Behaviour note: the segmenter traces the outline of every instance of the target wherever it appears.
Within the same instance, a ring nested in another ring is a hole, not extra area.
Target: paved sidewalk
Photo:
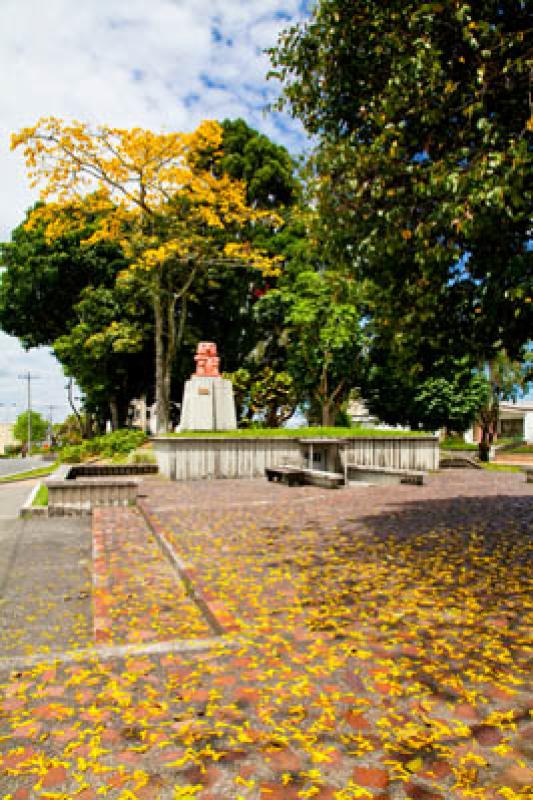
[[[37,482],[33,480],[0,484],[0,530],[9,529],[10,525],[7,521],[10,521],[18,517],[19,511],[31,492]]]
[[[90,604],[91,590],[91,558],[89,525],[78,520],[44,518],[32,520],[0,520],[0,658],[47,653],[51,651],[80,648],[93,641]]]
[[[530,800],[533,782],[530,668],[533,603],[531,588],[531,535],[533,528],[533,490],[522,475],[452,472],[431,477],[427,487],[360,487],[338,491],[278,486],[262,481],[226,481],[179,484],[155,481],[146,486],[145,510],[157,534],[172,547],[181,569],[226,634],[215,639],[205,619],[205,640],[195,632],[194,650],[185,650],[187,640],[163,638],[188,633],[203,605],[189,606],[171,563],[148,534],[137,511],[111,508],[94,521],[100,548],[95,575],[108,581],[107,627],[118,640],[134,642],[137,630],[150,632],[127,656],[96,649],[74,662],[66,657],[21,668],[0,670],[0,796],[14,800],[99,800],[192,800],[306,800],[371,800]],[[134,592],[132,617],[127,615],[127,594]],[[175,603],[176,614],[166,616],[165,602]],[[159,654],[149,649],[151,640],[159,643]]]

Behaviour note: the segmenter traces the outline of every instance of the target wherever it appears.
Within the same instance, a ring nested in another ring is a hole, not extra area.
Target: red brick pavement
[[[211,631],[200,611],[187,595],[183,584],[162,552],[137,509],[131,508],[96,508],[93,515],[93,620],[96,643],[119,644],[205,636],[209,636]]]
[[[175,653],[34,667],[6,676],[0,688],[0,743],[5,754],[0,762],[0,790],[14,798],[221,798],[317,798],[347,800],[352,798],[524,800],[531,797],[533,726],[527,715],[532,693],[528,685],[532,602],[530,569],[533,492],[521,475],[451,472],[431,477],[428,487],[381,487],[334,491],[276,486],[259,481],[176,484],[157,482],[149,487],[145,510],[156,531],[174,548],[200,595],[230,634],[217,645],[196,654]],[[122,532],[109,552],[144,548],[141,518],[110,509],[105,527]],[[135,555],[133,573],[166,575],[156,554],[151,561]],[[132,576],[128,569],[113,570],[113,591],[120,595]]]

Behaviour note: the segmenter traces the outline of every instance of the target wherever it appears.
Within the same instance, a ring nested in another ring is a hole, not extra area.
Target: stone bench
[[[363,465],[347,463],[345,467],[347,481],[351,478],[357,481],[379,484],[400,484],[423,485],[426,473],[422,471],[401,469],[368,465]]]
[[[301,485],[304,483],[304,471],[300,468],[288,466],[277,466],[275,467],[269,467],[265,468],[265,474],[268,480],[269,481],[285,483],[290,486]]]
[[[324,488],[334,489],[343,486],[345,483],[345,479],[343,474],[318,470],[308,469],[302,470],[304,477],[305,484],[315,485]]]

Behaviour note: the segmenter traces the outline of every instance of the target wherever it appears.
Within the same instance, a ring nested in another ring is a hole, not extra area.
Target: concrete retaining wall
[[[280,438],[264,439],[236,439],[215,437],[209,438],[173,438],[157,437],[152,442],[160,473],[173,480],[205,479],[210,478],[249,478],[263,476],[265,468],[281,464],[302,465],[302,451],[298,440]]]
[[[69,480],[53,479],[45,482],[48,489],[48,516],[57,516],[87,514],[96,506],[120,506],[129,505],[135,502],[138,489],[137,481],[112,479],[86,480]]]
[[[439,444],[438,437],[363,437],[346,440],[344,460],[349,463],[361,466],[372,466],[397,469],[423,471],[437,470],[439,466]]]
[[[173,480],[183,480],[217,478],[248,478],[264,476],[264,468],[286,464],[303,467],[307,465],[305,459],[310,447],[305,439],[285,438],[235,438],[225,437],[186,438],[154,437],[152,443],[160,473]],[[439,445],[437,437],[384,437],[380,438],[360,437],[351,439],[331,440],[320,443],[314,440],[313,450],[334,445],[345,450],[345,460],[356,464],[425,471],[437,469],[439,462]]]

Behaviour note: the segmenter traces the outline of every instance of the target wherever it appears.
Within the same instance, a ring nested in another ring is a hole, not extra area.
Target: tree
[[[247,201],[250,205],[265,209],[270,208],[278,210],[283,207],[289,208],[296,203],[301,190],[295,175],[295,164],[286,148],[273,142],[266,136],[252,128],[242,119],[231,120],[227,119],[222,122],[223,136],[223,154],[219,163],[219,170],[234,178],[245,182]]]
[[[95,231],[95,222],[88,218],[85,229],[67,233],[59,238],[47,238],[45,223],[28,225],[34,209],[30,209],[24,222],[13,231],[10,242],[0,246],[3,272],[0,276],[0,323],[6,331],[19,337],[25,346],[51,345],[69,375],[74,377],[85,395],[84,405],[101,421],[109,418],[110,404],[112,425],[124,425],[128,393],[153,397],[153,382],[141,363],[153,362],[153,328],[150,299],[139,280],[115,282],[119,273],[124,275],[128,265],[119,243],[103,241],[90,246],[84,243]],[[238,369],[257,343],[258,333],[252,309],[269,282],[253,267],[222,266],[218,263],[201,271],[187,297],[178,304],[180,324],[185,323],[181,343],[177,342],[172,378],[175,387],[180,386],[187,376],[198,340],[207,339],[223,343],[223,360],[226,370]],[[272,230],[270,225],[254,223],[246,232],[246,238],[257,240],[257,246],[274,255],[284,255],[291,237],[290,206],[300,194],[293,163],[286,149],[275,144],[240,120],[222,122],[223,136],[223,154],[220,167],[211,151],[209,167],[224,172],[228,163],[234,177],[245,177],[248,203],[259,208],[275,207],[289,222],[280,230]],[[126,326],[140,328],[144,330],[142,349],[123,346],[131,337],[116,334]],[[93,302],[88,287],[95,290]],[[91,343],[84,347],[84,337]]]
[[[473,423],[490,394],[490,385],[485,375],[471,368],[469,358],[442,361],[434,366],[433,375],[421,380],[417,374],[413,374],[386,360],[380,363],[375,360],[370,364],[368,372],[363,381],[363,391],[367,405],[371,413],[388,423],[407,425],[415,429],[420,428],[432,431],[444,428],[450,431],[463,432]]]
[[[150,363],[153,352],[153,325],[149,304],[143,301],[141,290],[135,291],[134,286],[119,281],[113,289],[102,286],[86,289],[75,307],[77,322],[65,333],[53,342],[54,353],[62,364],[67,375],[73,376],[85,395],[84,406],[86,412],[94,414],[102,426],[110,413],[113,430],[125,427],[129,404],[132,398],[146,393],[150,386],[150,380],[146,373],[145,364]]]
[[[487,364],[485,370],[489,388],[485,401],[478,410],[476,419],[481,429],[480,454],[483,460],[488,460],[489,447],[498,428],[500,403],[502,400],[517,399],[520,393],[526,391],[532,379],[531,363],[532,357],[531,343],[528,343],[523,363],[511,360],[506,352],[502,350]]]
[[[363,337],[358,306],[358,292],[354,282],[332,271],[320,272],[308,269],[298,273],[293,280],[286,280],[279,288],[268,291],[257,305],[257,315],[270,329],[275,338],[283,340],[287,369],[293,380],[299,401],[306,404],[311,419],[319,419],[324,426],[333,425],[340,408],[358,381],[358,375],[362,362]]]
[[[76,379],[85,396],[84,404],[87,411],[95,415],[101,425],[111,416],[113,427],[125,425],[127,408],[131,396],[149,391],[150,381],[143,364],[153,358],[153,328],[150,312],[150,298],[144,295],[138,282],[117,281],[117,276],[125,271],[127,263],[118,243],[104,241],[85,246],[81,243],[95,232],[95,222],[87,218],[85,227],[57,238],[47,239],[45,223],[34,223],[33,208],[27,213],[25,222],[15,229],[9,242],[1,246],[2,264],[5,268],[0,277],[0,322],[4,330],[18,337],[25,347],[51,346],[68,375]]]
[[[258,249],[274,258],[283,259],[285,272],[291,259],[294,244],[305,237],[305,233],[295,221],[297,205],[301,195],[300,184],[295,174],[295,165],[286,148],[278,145],[246,124],[243,119],[222,121],[222,157],[217,162],[211,150],[203,154],[201,166],[215,170],[218,175],[225,172],[232,178],[245,181],[247,202],[252,207],[263,210],[274,210],[284,224],[273,229],[270,224],[261,224],[261,219],[247,226],[244,235]],[[232,373],[245,365],[255,376],[266,366],[256,363],[253,353],[262,335],[254,315],[254,307],[261,296],[276,284],[276,279],[244,265],[239,269],[217,265],[204,271],[198,278],[195,291],[190,294],[187,304],[189,314],[185,339],[189,355],[186,364],[191,365],[196,342],[202,338],[220,343],[224,370]]]
[[[37,412],[31,410],[31,438],[33,443],[43,441],[46,437],[49,425],[47,421]],[[18,416],[14,426],[13,435],[16,440],[25,444],[28,444],[28,412],[26,411]]]
[[[86,287],[93,286],[113,287],[117,275],[128,266],[120,247],[117,243],[101,241],[91,246],[81,246],[81,242],[94,234],[95,227],[89,219],[85,228],[69,232],[57,238],[47,239],[45,223],[29,224],[38,206],[27,211],[25,219],[12,233],[10,242],[0,244],[0,264],[3,269],[0,275],[0,326],[9,334],[18,337],[26,348],[52,344],[57,337],[65,334],[76,321],[75,307]]]
[[[531,189],[532,184],[530,70],[530,19],[527,4],[521,0],[506,2],[395,2],[320,0],[308,21],[285,32],[272,54],[274,75],[284,83],[284,101],[319,143],[313,160],[319,237],[333,256],[364,284],[369,303],[368,330],[383,346],[387,343],[402,351],[405,364],[418,364],[418,384],[433,376],[435,363],[470,355],[472,367],[490,358],[503,347],[515,358],[533,331],[533,252],[530,246]]]
[[[295,412],[297,404],[297,396],[292,378],[288,372],[276,372],[270,367],[267,366],[253,370],[241,368],[232,373],[224,373],[232,381],[235,397],[238,421],[246,425],[250,425],[259,420],[268,428],[277,428],[292,417]]]
[[[83,227],[88,215],[98,215],[97,229],[85,243],[91,245],[100,241],[120,242],[129,263],[129,268],[150,292],[154,316],[155,381],[158,427],[167,431],[169,416],[171,373],[179,335],[175,317],[176,304],[186,298],[199,272],[213,262],[250,263],[268,272],[273,262],[241,238],[242,227],[251,221],[266,220],[268,213],[253,209],[247,203],[244,183],[202,167],[199,156],[207,150],[213,151],[215,163],[221,155],[222,129],[215,121],[205,121],[192,133],[157,134],[137,128],[130,130],[99,126],[95,129],[80,123],[67,124],[55,118],[47,118],[13,136],[12,148],[23,146],[28,171],[32,185],[42,184],[41,199],[48,202],[31,216],[34,224],[45,223],[48,237],[52,239]],[[234,234],[230,242],[225,235],[229,230]]]

